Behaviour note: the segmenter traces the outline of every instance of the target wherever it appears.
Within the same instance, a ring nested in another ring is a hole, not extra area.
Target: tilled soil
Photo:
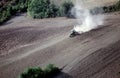
[[[104,27],[82,34],[72,38],[69,38],[70,32],[70,31],[76,23],[76,19],[68,19],[63,17],[59,18],[44,19],[40,20],[35,20],[28,18],[27,19],[24,15],[22,16],[16,17],[9,21],[8,22],[7,24],[0,27],[0,78],[17,78],[20,73],[26,68],[36,66],[40,66],[44,67],[47,64],[52,63],[56,65],[60,68],[62,68],[63,74],[59,75],[58,78],[120,78],[120,26],[120,17],[119,13],[113,13],[109,14],[105,14],[106,19],[105,20]]]

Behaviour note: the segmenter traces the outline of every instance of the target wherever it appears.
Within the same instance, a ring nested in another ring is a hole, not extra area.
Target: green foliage
[[[43,18],[56,17],[57,15],[58,10],[59,10],[57,6],[50,2],[50,0],[32,0],[32,1],[28,7],[28,13],[31,17],[36,18]]]
[[[47,18],[60,16],[64,16],[71,17],[71,13],[70,11],[73,6],[73,3],[68,1],[69,2],[65,2],[61,5],[63,6],[57,6],[49,0],[9,0],[7,1],[6,1],[3,3],[0,2],[0,24],[4,23],[5,22],[9,19],[11,18],[11,16],[15,15],[15,14],[28,11],[28,15],[32,17],[33,18]]]
[[[27,10],[28,4],[29,4],[31,0],[13,0],[11,4],[13,13],[22,12],[26,12]]]
[[[19,13],[22,12],[26,12],[27,10],[28,5],[30,2],[30,0],[10,0],[6,1],[4,3],[0,2],[0,24],[1,24],[9,19],[10,19],[11,16],[14,15],[19,12]]]
[[[21,72],[20,78],[38,78],[43,77],[44,73],[42,69],[39,67],[32,67],[34,68],[29,68],[25,71],[22,73]]]
[[[44,68],[45,77],[50,78],[48,77],[52,78],[55,74],[56,76],[60,71],[60,69],[59,69],[52,64],[48,64],[50,65],[47,65],[45,69]]]
[[[1,24],[6,21],[11,17],[11,7],[7,7],[7,8],[0,12],[0,24]]]
[[[59,68],[55,67],[53,64],[49,64],[49,66],[48,64],[44,70],[39,67],[35,67],[26,69],[22,74],[21,72],[20,78],[52,78],[58,74],[60,72]]]
[[[32,0],[29,6],[28,7],[28,15],[34,18],[47,18],[51,17],[64,16],[70,17],[71,13],[70,11],[73,6],[74,6],[72,2],[68,1],[69,2],[65,2],[61,5],[63,6],[57,6],[53,3],[50,2],[50,0]]]

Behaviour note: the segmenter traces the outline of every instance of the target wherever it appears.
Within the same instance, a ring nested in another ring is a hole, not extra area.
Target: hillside
[[[55,78],[120,78],[120,11],[116,12],[106,13],[102,14],[105,18],[104,23],[101,28],[95,29],[91,31],[78,35],[72,38],[69,37],[70,33],[71,33],[71,29],[73,29],[74,25],[78,24],[77,20],[74,18],[58,17],[54,18],[34,19],[28,17],[26,13],[19,14],[19,16],[15,16],[8,21],[2,25],[0,27],[0,78],[17,78],[20,74],[22,72],[27,68],[37,66],[43,67],[49,64],[54,64],[61,69],[62,73],[61,73]],[[100,3],[96,6],[109,5],[114,4],[116,0],[107,0],[103,2],[105,3]],[[88,0],[87,4],[92,2],[93,4],[86,5],[88,6],[95,5],[94,0]],[[55,4],[59,4],[63,2],[60,1],[56,0]],[[100,2],[104,0],[99,0]],[[7,0],[3,0],[1,1],[5,1]]]
[[[64,73],[61,75],[57,77],[60,78],[110,78],[120,78],[120,73],[119,75],[120,69],[120,64],[119,66],[120,60],[120,30],[120,17],[119,13],[113,13],[109,14],[106,14],[105,27],[77,36],[73,38],[69,38],[70,31],[73,27],[74,24],[76,24],[76,20],[74,19],[59,18],[55,18],[39,20],[35,20],[27,18],[25,18],[23,14],[23,16],[16,17],[9,21],[8,24],[4,25],[5,26],[0,27],[0,78],[16,78],[26,67],[37,66],[43,66],[50,63],[56,64],[59,68],[62,68]]]

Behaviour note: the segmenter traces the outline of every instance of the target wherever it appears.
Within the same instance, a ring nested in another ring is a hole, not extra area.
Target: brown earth
[[[104,27],[94,30],[91,31],[75,37],[73,38],[69,38],[70,31],[73,27],[73,25],[77,23],[75,19],[68,19],[63,17],[59,18],[44,19],[40,20],[35,20],[28,18],[27,19],[24,15],[22,16],[16,17],[6,23],[6,25],[0,27],[0,78],[17,78],[20,73],[27,67],[40,66],[44,67],[47,64],[52,63],[63,69],[64,74],[61,75],[56,78],[120,78],[120,26],[120,17],[119,13],[112,13],[110,14],[105,14],[106,19],[105,20]]]

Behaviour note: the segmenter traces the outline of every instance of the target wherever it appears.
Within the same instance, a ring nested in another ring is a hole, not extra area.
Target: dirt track
[[[0,78],[17,78],[20,73],[27,67],[38,66],[43,66],[50,63],[56,64],[58,67],[63,68],[63,72],[65,73],[57,78],[120,78],[120,73],[119,75],[120,69],[120,16],[119,14],[115,15],[117,13],[115,13],[106,15],[105,14],[106,18],[105,23],[105,27],[83,34],[73,38],[69,38],[70,31],[72,28],[75,23],[76,25],[76,20],[74,19],[58,18],[53,19],[33,20],[28,18],[24,18],[24,16],[21,16],[13,19],[8,22],[10,24],[0,27]]]

